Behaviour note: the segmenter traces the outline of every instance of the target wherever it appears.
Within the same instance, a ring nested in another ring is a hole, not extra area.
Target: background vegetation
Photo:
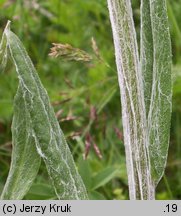
[[[8,19],[12,21],[12,29],[20,38],[23,42],[37,69],[40,77],[44,85],[47,90],[62,128],[65,134],[81,175],[89,192],[90,199],[128,199],[128,191],[122,130],[120,100],[114,57],[114,51],[111,28],[109,20],[106,0],[35,0],[31,1],[25,0],[0,0],[0,31],[2,32]],[[157,199],[181,199],[181,13],[181,0],[168,0],[168,12],[172,39],[173,53],[173,109],[169,155],[165,176],[159,184],[157,191]],[[11,125],[13,113],[13,100],[17,87],[17,79],[14,67],[12,65],[10,60],[5,73],[0,72],[0,192],[8,174],[11,157]],[[91,46],[91,38],[94,37],[103,60],[97,60],[95,57],[91,63],[82,62],[68,61],[62,58],[53,58],[48,55],[53,42],[58,43],[67,43],[86,51],[91,55],[95,56]],[[52,188],[44,165],[42,164],[40,171],[34,183],[25,199],[55,199],[55,195]],[[139,1],[133,0],[134,16],[139,39]],[[83,160],[85,153],[88,153],[87,159]],[[100,154],[97,149],[99,147]]]

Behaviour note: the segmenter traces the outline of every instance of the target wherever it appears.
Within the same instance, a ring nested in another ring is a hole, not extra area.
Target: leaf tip
[[[10,31],[10,27],[11,21],[9,19],[6,25],[5,30],[4,29],[5,34]]]

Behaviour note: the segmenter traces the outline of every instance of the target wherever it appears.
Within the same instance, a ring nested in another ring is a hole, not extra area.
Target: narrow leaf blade
[[[29,113],[27,112],[26,105],[23,99],[23,91],[21,86],[19,86],[14,102],[14,114],[12,126],[12,140],[13,146],[11,164],[9,174],[0,199],[4,199],[13,200],[22,199],[27,192],[30,188],[36,176],[39,169],[41,159],[37,152],[34,138],[32,135],[33,133]]]
[[[74,161],[68,146],[65,140],[63,133],[60,128],[57,120],[55,116],[54,111],[50,103],[49,98],[46,91],[43,86],[29,57],[22,44],[15,34],[8,30],[7,29],[6,34],[11,55],[15,65],[21,87],[22,85],[24,102],[26,105],[26,111],[29,113],[32,126],[33,135],[32,135],[35,140],[38,154],[42,157],[45,163],[57,196],[60,199],[87,199],[87,195],[85,187],[81,178],[77,171]]]
[[[150,1],[150,14],[152,26],[153,48],[153,60],[152,89],[150,101],[150,105],[148,117],[148,129],[150,156],[152,171],[152,178],[156,186],[163,175],[166,164],[169,144],[170,132],[171,113],[172,105],[172,91],[171,68],[171,43],[169,31],[169,27],[167,13],[166,2],[167,1],[163,0]]]
[[[23,93],[21,85],[20,85],[14,100],[14,114],[12,126],[12,157],[11,162],[10,169],[3,191],[1,195],[1,199],[11,199],[13,200],[22,199],[27,192],[31,186],[36,176],[39,169],[41,159],[37,152],[35,144],[35,140],[32,135],[31,123],[29,114],[26,111],[25,105],[23,98]],[[5,32],[9,30],[10,22],[8,22],[6,27],[1,41],[0,48],[1,65],[3,69],[5,68],[7,59],[7,48],[8,44],[7,39]]]
[[[100,187],[105,185],[106,184],[110,181],[117,175],[118,171],[116,168],[112,167],[107,167],[109,168],[106,168],[100,172],[96,174],[93,178],[92,182],[93,182],[92,186],[92,190],[94,190]]]

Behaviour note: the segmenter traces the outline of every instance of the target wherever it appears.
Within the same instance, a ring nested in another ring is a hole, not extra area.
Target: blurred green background
[[[128,189],[126,171],[124,147],[122,135],[122,130],[120,98],[114,56],[114,50],[106,0],[4,0],[0,0],[0,33],[2,33],[8,19],[12,21],[11,28],[21,39],[37,69],[39,75],[44,85],[47,90],[61,126],[67,138],[68,143],[74,156],[77,166],[88,190],[90,199],[128,199]],[[168,13],[172,40],[173,54],[173,109],[169,155],[165,175],[157,187],[156,199],[181,199],[181,0],[168,0]],[[17,77],[13,66],[11,60],[9,60],[5,73],[0,73],[0,192],[5,182],[9,169],[11,157],[11,125],[13,113],[13,100],[17,87]],[[101,61],[95,60],[90,63],[67,61],[61,58],[52,58],[48,56],[53,42],[58,43],[67,43],[84,50],[94,56],[91,46],[91,38],[94,37],[101,55],[104,60]],[[36,179],[25,199],[55,199],[56,197],[51,186],[44,164],[42,163],[40,170]],[[139,16],[140,12],[139,7],[139,1],[133,0],[134,17],[139,40]],[[85,145],[88,143],[90,135],[93,142],[86,160],[82,159],[85,152]],[[102,160],[95,149],[93,143],[99,148],[102,155]]]

